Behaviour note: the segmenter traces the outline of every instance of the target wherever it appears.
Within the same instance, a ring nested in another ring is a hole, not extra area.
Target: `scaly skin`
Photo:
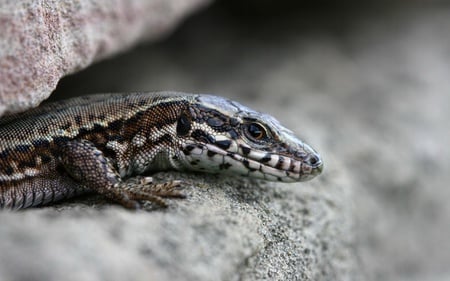
[[[46,204],[87,192],[94,191],[104,195],[129,208],[138,208],[141,201],[153,201],[165,207],[164,197],[184,197],[179,188],[181,181],[154,184],[149,177],[139,176],[165,170],[198,171],[222,174],[241,175],[273,181],[291,182],[308,180],[321,173],[323,165],[320,156],[309,146],[294,136],[292,132],[283,127],[271,116],[254,111],[240,104],[220,97],[179,93],[160,92],[156,93],[113,94],[86,96],[45,105],[29,111],[0,119],[0,208],[17,209]]]

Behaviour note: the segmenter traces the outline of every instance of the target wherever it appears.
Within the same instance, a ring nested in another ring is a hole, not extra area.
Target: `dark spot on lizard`
[[[211,117],[207,119],[207,124],[210,126],[215,127],[219,127],[223,125],[224,123],[225,122],[217,117]]]
[[[5,173],[10,176],[11,175],[14,173],[14,169],[10,166],[8,166],[7,168],[6,166]]]
[[[236,131],[237,130],[232,129],[228,131],[229,134],[232,139],[237,139],[239,135]]]
[[[65,124],[60,126],[59,129],[62,130],[67,130],[68,129],[73,125],[69,122]]]
[[[188,145],[184,148],[182,149],[184,150],[182,150],[185,155],[190,155],[192,150],[196,147],[192,145]]]
[[[90,131],[86,128],[82,128],[84,127],[80,128],[79,127],[78,134],[80,136],[84,136],[88,134],[89,132]]]
[[[107,138],[108,143],[110,141],[116,141],[120,143],[124,141],[124,137],[120,135],[108,135]]]
[[[257,170],[258,169],[251,168],[248,160],[246,159],[245,158],[242,162],[245,167],[251,172],[253,172]]]
[[[8,150],[3,150],[5,151],[1,151],[0,154],[0,159],[6,159],[8,158],[10,153],[9,154]]]
[[[201,130],[197,129],[198,130],[193,131],[191,135],[193,138],[199,141],[207,143],[215,143],[215,137],[211,135],[210,135],[205,132]]]
[[[244,155],[248,155],[250,153],[251,149],[249,147],[241,146],[242,151]]]
[[[281,169],[285,159],[283,158],[285,157],[279,156],[279,158],[277,164],[275,166],[276,169]]]
[[[93,132],[98,133],[103,132],[105,128],[101,125],[96,123],[91,130]]]
[[[220,141],[216,141],[215,144],[216,145],[220,148],[225,150],[229,149],[229,148],[231,145],[231,141],[227,140],[222,140]]]
[[[266,154],[261,160],[260,158],[260,162],[265,163],[271,161],[271,159],[272,159],[270,154]]]
[[[207,152],[207,156],[210,157],[212,157],[217,154],[216,152],[209,150]]]
[[[108,129],[113,131],[117,131],[122,127],[123,121],[119,119],[120,120],[116,120],[108,124]]]
[[[230,120],[229,121],[232,126],[237,126],[239,123],[238,119],[234,118],[230,118]]]
[[[22,160],[18,165],[18,168],[22,169],[27,167],[31,167],[32,168],[36,167],[36,160],[33,158],[28,161],[26,161]]]
[[[289,169],[290,172],[294,172],[295,166],[295,161],[291,161],[291,163]]]
[[[162,143],[165,144],[172,144],[173,142],[172,136],[169,134],[165,134],[151,143],[155,146],[157,146],[157,145]]]
[[[177,122],[176,131],[178,136],[184,136],[188,134],[191,129],[191,122],[186,114],[181,114],[178,119]]]
[[[46,139],[35,139],[37,140],[32,140],[32,145],[36,148],[48,148],[50,146],[50,142]]]
[[[42,155],[41,156],[41,160],[43,164],[46,164],[52,161],[52,157],[48,155],[44,155],[46,154]]]
[[[56,136],[58,137],[53,137],[53,140],[56,145],[61,146],[68,142],[70,139],[69,137],[63,136]]]
[[[82,117],[80,115],[76,115],[75,117],[74,115],[74,119],[77,125],[80,126],[81,126],[83,122],[82,121]]]
[[[30,151],[32,146],[28,145],[17,145],[14,150],[18,152],[25,153]]]

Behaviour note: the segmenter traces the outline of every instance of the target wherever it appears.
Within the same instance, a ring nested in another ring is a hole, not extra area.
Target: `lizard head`
[[[323,164],[320,155],[308,145],[296,137],[292,132],[281,125],[276,119],[269,115],[254,111],[236,102],[216,96],[200,95],[195,98],[186,109],[179,113],[176,126],[177,137],[180,138],[181,153],[180,158],[183,168],[191,170],[231,174],[235,174],[274,181],[291,182],[309,180],[322,172]]]

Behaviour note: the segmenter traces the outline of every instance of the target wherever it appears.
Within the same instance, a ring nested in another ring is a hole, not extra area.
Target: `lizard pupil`
[[[184,136],[188,134],[191,128],[191,123],[189,119],[185,114],[181,114],[178,119],[176,128],[177,134],[177,135],[182,136]]]
[[[265,129],[260,124],[256,123],[251,123],[248,127],[248,132],[250,135],[252,137],[257,140],[259,140],[263,139],[266,135]]]

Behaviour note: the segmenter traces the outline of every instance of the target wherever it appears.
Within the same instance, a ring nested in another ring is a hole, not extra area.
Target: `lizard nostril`
[[[320,165],[320,161],[321,162],[319,157],[318,155],[314,155],[314,154],[310,156],[309,161],[310,165],[314,166],[316,165]]]

